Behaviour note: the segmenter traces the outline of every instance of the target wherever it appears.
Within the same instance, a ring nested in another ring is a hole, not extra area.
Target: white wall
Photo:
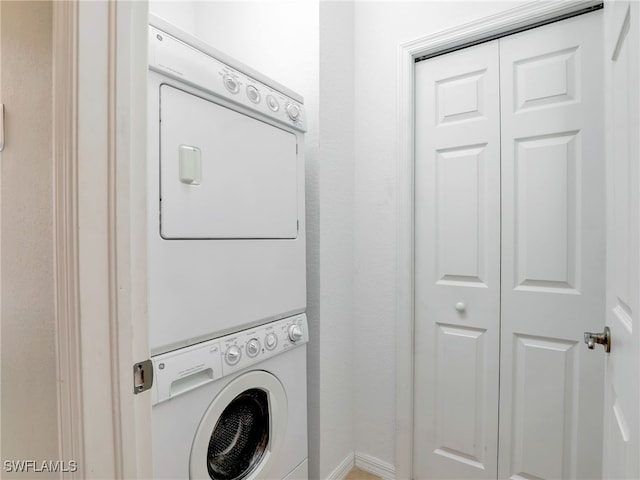
[[[396,301],[396,217],[397,89],[397,52],[399,44],[412,40],[514,7],[516,2],[483,2],[434,1],[410,2],[389,1],[373,2],[355,1],[355,138],[355,192],[354,231],[355,273],[354,284],[355,318],[354,367],[355,389],[355,450],[390,464],[395,463],[395,363]]]
[[[0,215],[1,269],[1,290],[0,329],[2,333],[0,349],[2,389],[0,403],[2,460],[55,460],[59,458],[58,445],[56,365],[54,334],[54,316],[52,204],[51,73],[52,5],[48,2],[1,2],[0,44],[1,56],[0,97],[6,108],[5,151],[0,155],[1,205]],[[33,471],[27,474],[11,474],[3,472],[2,478],[33,478]],[[36,476],[44,478],[57,478],[45,473]]]
[[[319,372],[320,401],[319,476],[309,477],[324,479],[348,456],[353,457],[354,444],[353,425],[353,365],[354,325],[353,321],[354,263],[353,239],[354,191],[354,150],[353,146],[354,120],[353,88],[354,84],[353,53],[354,6],[352,2],[337,2],[321,1],[320,6],[320,171],[320,303],[321,307]]]

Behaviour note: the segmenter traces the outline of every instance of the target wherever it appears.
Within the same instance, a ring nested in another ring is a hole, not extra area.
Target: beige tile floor
[[[381,480],[380,478],[370,473],[364,471],[358,468],[354,468],[349,472],[345,478],[345,480]]]

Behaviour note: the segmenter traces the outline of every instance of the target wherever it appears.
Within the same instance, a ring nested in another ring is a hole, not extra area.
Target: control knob
[[[286,106],[286,111],[291,120],[295,121],[299,118],[301,111],[299,106],[295,104],[291,103]]]
[[[273,350],[276,346],[278,341],[277,336],[273,333],[269,333],[265,338],[265,345],[268,350]]]
[[[302,329],[299,325],[295,324],[289,327],[288,332],[289,339],[294,343],[302,339],[304,336]]]
[[[241,352],[238,346],[234,345],[228,348],[225,354],[225,360],[228,364],[232,366],[238,363],[240,359],[241,355]]]
[[[248,85],[246,88],[246,92],[249,99],[254,103],[259,103],[261,99],[261,95],[256,87],[252,85]]]
[[[254,338],[248,341],[247,343],[246,350],[247,354],[251,357],[254,357],[259,353],[260,349],[260,344],[256,338]]]
[[[236,94],[238,93],[239,89],[239,85],[238,81],[228,74],[223,75],[223,82],[225,86],[231,93]]]
[[[270,95],[268,95],[266,100],[267,102],[268,108],[274,112],[276,112],[279,110],[280,106],[277,100],[274,96]]]

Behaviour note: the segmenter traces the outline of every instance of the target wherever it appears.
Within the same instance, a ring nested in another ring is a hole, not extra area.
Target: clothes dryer
[[[152,356],[246,328],[304,312],[306,305],[304,177],[304,136],[306,120],[302,97],[156,17],[151,17],[149,31],[148,113],[148,293],[150,344]]]
[[[154,372],[152,419],[152,445],[154,478],[226,480],[306,480],[308,476],[307,455],[306,362],[307,323],[304,314],[152,357]]]

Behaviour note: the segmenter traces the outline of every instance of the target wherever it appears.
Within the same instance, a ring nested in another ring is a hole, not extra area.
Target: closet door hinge
[[[153,384],[153,365],[151,360],[148,359],[133,365],[133,378],[134,394],[138,394],[150,389]]]

